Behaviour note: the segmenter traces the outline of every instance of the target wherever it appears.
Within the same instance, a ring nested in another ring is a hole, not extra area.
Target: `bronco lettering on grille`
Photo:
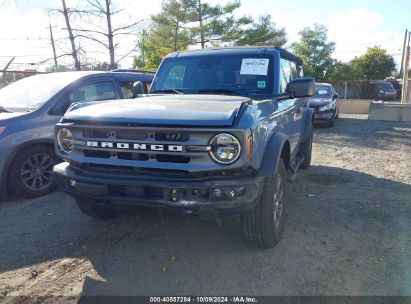
[[[131,143],[120,142],[94,141],[87,141],[87,147],[100,148],[113,148],[129,150],[133,150],[154,151],[160,151],[179,152],[183,152],[183,146],[179,145],[175,145],[153,144]]]

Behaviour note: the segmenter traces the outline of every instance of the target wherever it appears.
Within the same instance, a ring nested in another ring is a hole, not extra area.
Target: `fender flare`
[[[305,142],[305,141],[308,137],[310,134],[313,127],[312,124],[313,119],[314,111],[312,108],[307,108],[303,111],[302,124],[301,129],[302,127],[302,135],[300,141],[301,142]]]
[[[279,163],[284,146],[287,144],[289,145],[289,141],[288,136],[281,132],[277,132],[272,135],[269,141],[264,152],[263,157],[258,176],[267,177],[272,177],[276,171]]]

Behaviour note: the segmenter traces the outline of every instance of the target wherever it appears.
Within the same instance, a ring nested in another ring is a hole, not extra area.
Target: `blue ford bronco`
[[[313,110],[308,107],[307,97],[314,95],[314,78],[303,78],[301,59],[282,49],[273,47],[242,47],[172,53],[164,58],[153,80],[149,96],[121,101],[72,106],[56,126],[56,153],[66,161],[53,168],[58,187],[75,198],[79,207],[86,215],[97,218],[111,218],[126,207],[143,206],[171,206],[193,214],[227,212],[240,215],[245,239],[251,245],[258,248],[271,248],[279,242],[284,228],[287,198],[287,181],[295,180],[297,169],[310,167],[313,130],[312,125]],[[139,96],[140,84],[136,83],[134,96]]]

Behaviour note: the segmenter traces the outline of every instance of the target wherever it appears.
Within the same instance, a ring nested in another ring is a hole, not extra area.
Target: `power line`
[[[390,40],[379,41],[363,43],[349,44],[346,45],[336,44],[337,47],[349,47],[354,46],[371,45],[380,44],[394,41],[392,39],[388,39]]]
[[[47,40],[49,39],[38,37],[40,38],[32,38],[26,37],[28,38],[0,38],[0,40],[5,41],[38,41],[42,40],[41,41]]]

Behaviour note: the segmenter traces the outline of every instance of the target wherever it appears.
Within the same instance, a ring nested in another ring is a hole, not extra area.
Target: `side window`
[[[300,78],[300,75],[297,69],[297,66],[295,62],[290,62],[291,71],[292,77],[292,79]]]
[[[116,99],[115,89],[112,82],[100,82],[89,84],[76,88],[70,92],[69,97],[69,103],[78,102],[87,102],[103,100]]]
[[[299,77],[303,78],[301,77],[304,77],[304,71],[302,66],[298,65],[297,68],[299,76]]]
[[[280,61],[280,93],[285,93],[286,91],[287,84],[293,79],[292,74],[290,63],[289,61],[281,58]]]
[[[119,81],[120,88],[122,92],[123,96],[124,99],[128,99],[133,98],[133,86],[136,81]],[[142,80],[144,94],[147,94],[148,92],[149,87],[147,82],[143,81]]]
[[[130,81],[120,81],[119,83],[121,91],[122,91],[123,98],[127,99],[129,98],[133,98],[133,86],[134,82]]]

